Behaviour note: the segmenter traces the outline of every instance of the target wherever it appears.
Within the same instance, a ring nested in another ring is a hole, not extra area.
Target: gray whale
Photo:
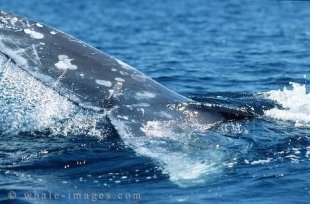
[[[201,104],[179,94],[161,85],[127,64],[104,53],[62,32],[30,19],[0,11],[0,52],[5,58],[0,67],[0,77],[8,68],[6,63],[13,63],[24,72],[31,77],[75,104],[85,109],[103,113],[108,119],[126,144],[134,148],[136,152],[159,160],[167,166],[168,172],[176,172],[171,174],[172,180],[198,179],[209,166],[198,159],[194,159],[181,150],[169,150],[170,146],[163,147],[162,138],[181,142],[182,149],[184,138],[189,138],[192,133],[196,131],[204,132],[223,121],[254,117],[250,112],[219,106]],[[182,160],[185,166],[169,165],[178,160]],[[191,166],[198,166],[200,170],[191,175]],[[221,139],[217,137],[213,140],[209,138],[210,145],[217,143]]]
[[[161,85],[127,64],[104,53],[68,35],[47,26],[41,23],[22,17],[1,11],[0,16],[0,52],[6,56],[15,63],[22,69],[47,86],[53,89],[67,98],[83,107],[98,110],[109,110],[109,117],[111,121],[118,120],[123,122],[130,121],[140,124],[151,119],[172,119],[185,120],[188,118],[202,124],[213,124],[217,122],[225,120],[225,118],[233,119],[241,117],[251,117],[248,113],[229,110],[222,107],[209,107],[193,106],[194,101],[179,94]]]

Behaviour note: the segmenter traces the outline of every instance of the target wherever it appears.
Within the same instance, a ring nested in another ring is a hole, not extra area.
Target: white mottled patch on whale
[[[121,119],[128,120],[130,118],[127,116],[117,115],[117,117]]]
[[[142,91],[144,92],[140,92],[136,93],[136,98],[139,99],[151,99],[156,97],[156,94],[148,91]]]
[[[123,68],[129,70],[135,69],[134,68],[127,64],[121,61],[122,60],[115,59],[119,65],[120,64],[122,67]]]
[[[109,87],[113,86],[112,85],[111,81],[102,80],[96,79],[98,80],[95,80],[96,83],[103,86]]]
[[[128,73],[123,71],[120,71],[120,74],[123,75],[128,75]]]
[[[43,39],[44,37],[45,36],[41,33],[37,32],[33,30],[31,30],[27,28],[28,29],[24,29],[24,32],[30,36],[31,38],[38,39]]]
[[[8,24],[8,23],[7,19],[1,16],[0,19],[0,23],[4,24]]]
[[[36,23],[36,26],[42,28],[44,26],[40,23]]]
[[[126,108],[128,108],[128,110],[132,111],[134,108],[130,105],[125,105]]]
[[[117,82],[113,87],[113,89],[110,89],[109,92],[110,93],[108,97],[106,98],[116,98],[120,96],[122,94],[123,90],[122,91],[123,83],[121,82]]]
[[[123,78],[117,77],[114,79],[119,82],[125,82],[125,80]]]
[[[131,74],[131,77],[135,80],[141,82],[145,82],[146,81],[146,77],[144,75],[137,73],[133,73],[135,74]]]
[[[173,116],[170,114],[164,111],[160,111],[159,114],[160,116],[168,119],[173,119]]]
[[[108,98],[112,96],[114,92],[114,90],[113,89],[109,89],[108,91],[110,95],[109,96]]]
[[[57,33],[55,31],[51,31],[50,34],[55,35]]]
[[[78,67],[70,62],[74,59],[70,59],[68,56],[64,55],[59,55],[58,57],[59,61],[56,63],[55,64],[55,65],[58,69],[67,70],[67,69],[72,70],[76,70],[77,68]]]
[[[145,109],[143,108],[138,108],[137,110],[143,114],[144,116],[145,112]]]
[[[140,103],[136,104],[133,104],[132,107],[150,107],[150,104],[146,103]]]
[[[116,72],[118,70],[114,68],[111,69],[112,72]]]
[[[18,18],[17,17],[13,17],[12,19],[11,17],[11,24],[14,25],[18,20]]]

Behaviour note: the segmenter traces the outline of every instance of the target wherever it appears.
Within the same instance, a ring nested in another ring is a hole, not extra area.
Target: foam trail
[[[294,122],[295,126],[302,127],[310,127],[310,93],[307,93],[306,86],[301,84],[290,82],[292,89],[289,89],[285,87],[281,90],[273,90],[265,93],[262,95],[266,98],[274,101],[282,107],[280,108],[276,107],[265,111],[264,114],[268,117],[279,120]]]

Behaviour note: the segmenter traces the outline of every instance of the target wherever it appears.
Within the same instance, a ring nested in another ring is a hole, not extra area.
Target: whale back
[[[164,104],[178,102],[185,102],[191,100],[166,88],[127,64],[108,55],[62,32],[30,19],[3,12],[0,13],[0,51],[17,64],[24,70],[43,83],[61,93],[72,100],[84,106],[98,108],[111,108],[120,105],[130,105],[142,103],[153,104]]]

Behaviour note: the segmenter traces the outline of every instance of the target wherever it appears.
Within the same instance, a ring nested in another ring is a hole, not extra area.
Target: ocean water
[[[155,145],[151,143],[140,149],[130,148],[101,115],[79,109],[52,91],[29,79],[17,70],[8,73],[0,79],[0,203],[102,203],[106,202],[129,203],[310,203],[310,97],[309,91],[310,61],[310,3],[306,1],[213,1],[195,0],[173,1],[154,0],[146,1],[103,1],[99,0],[85,1],[53,0],[34,1],[15,0],[1,0],[0,9],[35,19],[65,32],[131,65],[174,91],[203,103],[212,103],[250,109],[257,115],[254,119],[223,123],[202,135],[178,135],[166,124],[152,124],[161,127],[163,138]],[[209,147],[211,138],[215,147]]]

